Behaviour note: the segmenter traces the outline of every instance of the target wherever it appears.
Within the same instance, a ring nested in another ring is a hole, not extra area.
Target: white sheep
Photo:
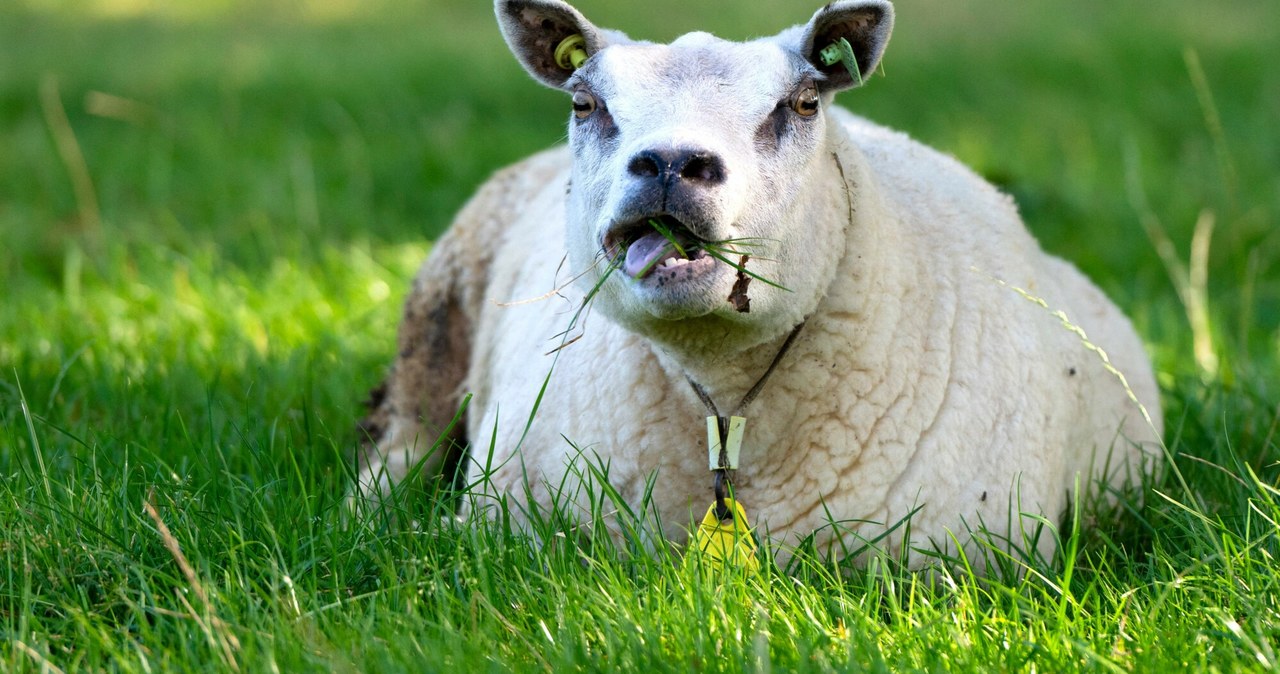
[[[1051,536],[1026,540],[1040,515],[1056,522],[1074,494],[1115,492],[1158,463],[1161,428],[1158,391],[1141,343],[1126,318],[1073,266],[1043,252],[1025,229],[1011,200],[952,159],[833,105],[834,93],[859,85],[875,71],[891,32],[894,10],[887,0],[839,0],[777,36],[739,44],[692,32],[665,46],[598,29],[560,0],[496,0],[497,17],[509,47],[535,79],[573,95],[568,145],[541,153],[497,173],[464,208],[416,277],[399,336],[400,353],[363,426],[372,438],[355,490],[377,499],[420,462],[429,475],[469,444],[464,471],[476,488],[472,508],[506,497],[517,521],[556,502],[586,519],[588,466],[606,466],[609,483],[634,508],[649,494],[663,536],[679,544],[714,499],[700,389],[727,415],[776,359],[776,368],[746,410],[745,442],[729,481],[757,533],[782,544],[816,533],[818,548],[839,553],[871,541],[921,567],[932,550],[974,552],[979,530],[1006,549],[1053,552]],[[745,274],[708,253],[719,250],[737,265],[746,252]],[[467,393],[474,395],[462,421],[449,425]],[[572,322],[586,294],[599,285],[580,321]],[[1115,371],[1151,415],[1148,422]],[[802,325],[789,351],[781,346]]]

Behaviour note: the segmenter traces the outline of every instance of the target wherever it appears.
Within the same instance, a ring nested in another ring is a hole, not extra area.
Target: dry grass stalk
[[[174,559],[192,591],[200,601],[207,615],[207,621],[200,616],[181,591],[175,591],[176,596],[186,609],[188,614],[202,629],[214,649],[221,651],[225,663],[234,671],[240,672],[236,656],[240,648],[239,640],[231,631],[229,625],[217,616],[207,591],[190,563],[182,551],[179,543],[159,514],[154,504],[154,489],[152,489],[143,504],[144,510],[154,522],[163,543]]]

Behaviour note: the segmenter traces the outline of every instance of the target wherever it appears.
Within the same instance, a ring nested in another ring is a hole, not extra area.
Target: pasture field
[[[805,553],[752,579],[704,577],[667,552],[591,539],[570,546],[559,522],[545,522],[539,545],[499,522],[455,522],[426,494],[410,492],[388,505],[401,525],[352,526],[342,510],[363,397],[391,361],[401,302],[415,268],[471,190],[497,167],[563,139],[568,99],[529,80],[501,43],[488,1],[11,0],[0,4],[0,671],[643,671],[1255,671],[1280,669],[1280,77],[1280,4],[1265,0],[1115,2],[902,0],[882,74],[839,102],[956,156],[1013,195],[1044,247],[1078,263],[1134,320],[1158,366],[1172,467],[1115,509],[1085,507],[1052,527],[1063,543],[1059,559],[978,579],[962,571],[914,576],[882,558],[859,570]],[[805,20],[818,3],[608,2],[581,0],[588,18],[649,40],[698,29],[741,40]]]

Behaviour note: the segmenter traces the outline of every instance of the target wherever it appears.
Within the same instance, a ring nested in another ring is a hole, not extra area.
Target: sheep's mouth
[[[703,265],[714,265],[714,261],[704,248],[704,241],[695,235],[680,221],[668,215],[644,218],[619,228],[609,234],[604,243],[605,254],[618,265],[622,272],[635,279],[643,279],[651,276],[690,275]]]

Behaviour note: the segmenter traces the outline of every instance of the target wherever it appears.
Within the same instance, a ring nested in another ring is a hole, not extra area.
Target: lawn
[[[500,41],[488,3],[475,0],[251,2],[247,0],[21,0],[0,4],[0,670],[7,671],[727,671],[890,671],[1263,670],[1280,668],[1280,214],[1280,6],[1268,1],[1037,2],[902,0],[882,75],[840,102],[956,156],[1013,195],[1043,247],[1078,263],[1133,319],[1158,367],[1172,468],[1144,485],[1144,503],[1083,512],[1060,523],[1061,560],[981,581],[960,571],[914,576],[884,559],[857,570],[807,554],[752,579],[709,579],[670,555],[607,543],[539,545],[500,522],[454,522],[420,492],[393,505],[420,526],[352,526],[342,509],[363,397],[393,357],[395,328],[409,279],[459,205],[492,170],[562,139],[569,101],[529,80]],[[740,40],[804,20],[818,4],[661,1],[633,3],[578,2],[592,20],[655,40],[702,28]]]

